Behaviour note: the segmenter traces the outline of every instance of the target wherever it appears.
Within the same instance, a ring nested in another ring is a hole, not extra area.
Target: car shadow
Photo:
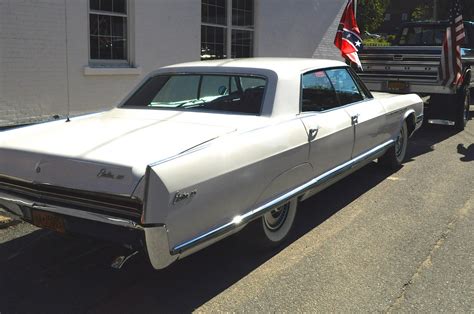
[[[237,234],[215,244],[160,271],[153,270],[144,254],[135,255],[121,270],[114,270],[109,266],[114,256],[126,253],[124,249],[105,243],[85,238],[65,237],[46,230],[38,230],[0,245],[0,312],[45,312],[49,313],[64,312],[188,312],[200,306],[228,288],[259,267],[289,245],[322,223],[361,195],[374,187],[393,173],[380,167],[374,162],[302,203],[296,219],[292,236],[286,244],[276,250],[268,251],[254,249],[247,237]]]
[[[435,145],[459,133],[460,132],[453,127],[441,125],[430,124],[425,121],[422,126],[410,139],[408,144],[409,148],[407,152],[406,162],[411,162],[418,156],[431,152],[435,150]]]

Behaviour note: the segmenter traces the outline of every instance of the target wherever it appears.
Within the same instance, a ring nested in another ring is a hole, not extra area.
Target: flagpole
[[[354,0],[354,15],[357,19],[357,0]]]

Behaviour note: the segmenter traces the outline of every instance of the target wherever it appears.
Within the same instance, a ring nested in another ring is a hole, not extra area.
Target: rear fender
[[[267,187],[264,188],[257,201],[256,204],[257,205],[261,204],[276,197],[281,194],[294,188],[308,180],[308,174],[312,174],[313,170],[312,166],[308,163],[303,163],[282,173],[274,178]],[[294,184],[289,186],[289,182],[290,183]]]

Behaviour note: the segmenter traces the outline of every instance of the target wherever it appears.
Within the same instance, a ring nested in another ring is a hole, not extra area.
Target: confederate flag
[[[354,12],[354,4],[353,0],[349,0],[343,13],[334,42],[335,46],[340,50],[343,57],[347,59],[356,64],[362,70],[362,65],[358,56],[358,51],[363,48],[362,40],[360,36],[360,31],[358,27]]]

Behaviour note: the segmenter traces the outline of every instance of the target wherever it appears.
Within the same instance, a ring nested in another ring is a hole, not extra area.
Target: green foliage
[[[411,15],[411,20],[414,21],[424,21],[431,20],[433,15],[433,8],[426,4],[418,6],[414,9]]]
[[[383,21],[385,12],[390,1],[391,0],[359,0],[357,8],[357,17],[358,25],[360,26],[362,33],[366,31],[371,32],[376,32],[379,27]]]
[[[371,46],[390,46],[391,44],[391,43],[383,38],[367,38],[362,42],[364,42],[364,46],[370,47]]]

